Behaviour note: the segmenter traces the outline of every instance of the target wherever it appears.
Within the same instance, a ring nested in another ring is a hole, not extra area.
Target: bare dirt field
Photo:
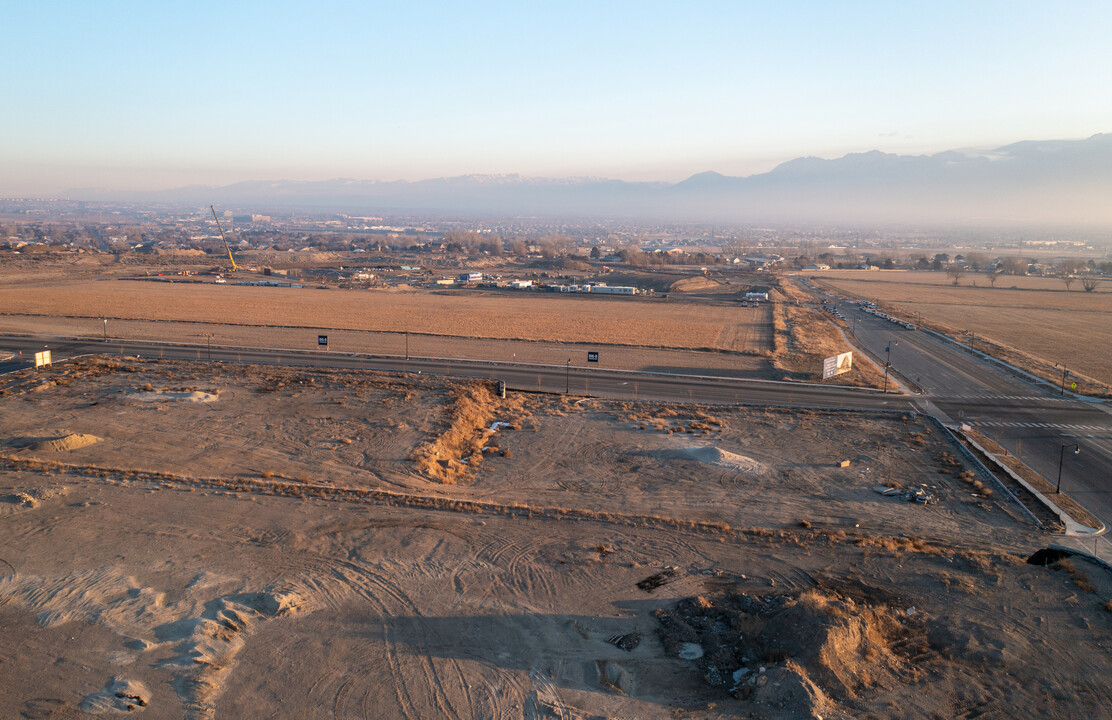
[[[966,468],[935,429],[913,416],[662,405],[517,395],[499,401],[484,385],[390,375],[90,358],[6,379],[0,399],[0,568],[0,717],[77,717],[84,713],[142,711],[144,717],[529,718],[767,718],[1108,717],[1112,578],[1080,558],[1038,568],[1023,559],[1049,542]]]
[[[823,272],[814,274],[824,285],[855,297],[873,299],[906,317],[914,318],[921,313],[923,322],[958,335],[967,330],[1000,344],[1042,359],[1051,367],[1056,363],[1088,376],[1103,384],[1112,384],[1112,363],[1107,362],[1112,353],[1112,284],[1107,284],[1090,293],[1082,292],[1076,283],[1070,292],[1058,279],[1003,276],[998,279],[995,288],[989,287],[987,277],[974,275],[963,278],[956,288],[944,273],[881,272]]]

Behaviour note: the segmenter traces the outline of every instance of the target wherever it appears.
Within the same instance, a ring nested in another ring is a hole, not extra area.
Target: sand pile
[[[658,609],[659,636],[668,655],[688,659],[702,672],[705,682],[739,698],[758,700],[763,707],[784,711],[770,717],[809,717],[833,710],[839,702],[875,688],[886,687],[913,672],[908,662],[893,648],[902,647],[901,640],[922,631],[921,618],[883,604],[872,605],[831,590],[810,590],[797,595],[729,595],[713,599],[701,597],[683,599],[672,610]]]
[[[52,439],[37,442],[30,445],[30,449],[34,451],[45,452],[62,452],[69,451],[89,446],[103,440],[95,435],[80,433],[75,433]]]
[[[750,474],[756,474],[763,473],[767,468],[761,463],[746,456],[722,450],[714,446],[697,446],[659,452],[659,457],[693,460],[731,469]]]
[[[701,290],[705,290],[719,287],[719,282],[702,275],[698,275],[682,279],[672,283],[669,289],[672,292],[693,292]]]
[[[218,400],[218,394],[199,391],[149,391],[130,394],[127,399],[131,401],[148,403],[159,402],[213,402]]]
[[[36,508],[44,501],[57,497],[63,496],[69,491],[67,486],[45,486],[11,493],[0,497],[0,502],[8,503],[21,508]],[[0,510],[1,515],[4,510]]]

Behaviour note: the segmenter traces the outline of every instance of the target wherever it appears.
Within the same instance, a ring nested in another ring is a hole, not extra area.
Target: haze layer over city
[[[924,221],[1106,225],[1109,175],[1109,140],[1092,137],[1112,129],[1112,102],[1098,89],[1112,85],[1112,54],[1101,32],[1112,20],[1107,3],[941,3],[922,8],[867,2],[836,6],[809,1],[765,6],[721,2],[681,8],[664,4],[616,3],[527,8],[507,3],[442,3],[385,8],[326,2],[310,13],[296,3],[199,3],[179,10],[126,2],[98,8],[65,1],[9,7],[2,12],[11,34],[8,94],[17,98],[0,119],[0,129],[11,140],[0,148],[0,196],[133,199],[249,198],[272,206],[286,198],[391,209],[467,211],[460,198],[476,195],[481,213],[645,216],[661,219],[778,222]],[[269,197],[250,187],[206,194],[191,185],[221,187],[252,181],[286,181]],[[399,188],[390,183],[457,178],[440,186]],[[343,178],[350,189],[299,185]],[[678,184],[667,200],[659,202],[660,187]],[[527,186],[498,195],[489,186]]]

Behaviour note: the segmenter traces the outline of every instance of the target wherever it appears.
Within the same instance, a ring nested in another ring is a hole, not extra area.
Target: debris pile
[[[728,594],[711,599],[701,596],[681,600],[671,609],[657,609],[658,634],[668,655],[691,661],[707,683],[739,698],[759,701],[763,706],[785,710],[786,716],[809,717],[830,710],[840,700],[854,697],[871,687],[889,685],[895,678],[914,672],[901,650],[904,638],[922,630],[923,614],[904,611],[892,604],[869,602],[879,597],[874,591],[842,592],[829,588],[789,594]]]
[[[908,502],[916,503],[925,505],[938,503],[936,496],[929,492],[923,487],[903,489],[885,486],[875,486],[874,491],[886,497],[891,497],[900,498]]]

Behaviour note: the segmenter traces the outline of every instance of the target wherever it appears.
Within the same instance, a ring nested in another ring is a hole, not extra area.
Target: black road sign
[[[328,346],[328,335],[318,335],[318,346]]]
[[[587,358],[588,362],[599,362],[599,353],[596,351],[588,351]]]

